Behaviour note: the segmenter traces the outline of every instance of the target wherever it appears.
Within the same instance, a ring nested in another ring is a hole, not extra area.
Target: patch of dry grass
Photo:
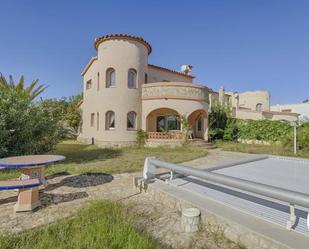
[[[150,156],[154,156],[160,159],[175,163],[179,163],[192,160],[207,155],[206,151],[198,148],[182,147],[173,148],[163,147],[151,148],[132,146],[120,148],[100,148],[94,145],[88,145],[82,144],[76,141],[71,140],[59,143],[54,150],[49,153],[53,154],[57,154],[66,156],[66,160],[62,163],[50,166],[45,169],[45,174],[48,175],[62,173],[76,174],[95,173],[117,174],[118,173],[129,173],[142,170],[145,157]],[[19,176],[19,170],[7,170],[0,172],[0,180],[14,178]]]
[[[268,145],[248,144],[233,142],[223,142],[221,141],[216,143],[218,147],[228,151],[240,152],[258,154],[269,154],[273,155],[290,156],[295,156],[293,152],[293,148],[287,147],[285,147],[281,145],[274,144]],[[307,150],[299,150],[296,157],[300,157],[309,158],[309,151]]]

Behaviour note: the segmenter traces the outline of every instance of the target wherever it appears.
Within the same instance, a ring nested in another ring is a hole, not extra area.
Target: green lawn
[[[16,235],[8,235],[6,236],[0,235],[0,248],[5,249],[91,249],[100,248],[105,249],[147,249],[160,248],[151,240],[149,236],[140,231],[135,230],[133,222],[134,216],[128,213],[128,207],[121,204],[108,201],[101,201],[92,204],[88,207],[83,209],[75,216],[50,225],[35,229]]]
[[[228,151],[232,151],[248,153],[261,154],[281,155],[282,156],[296,156],[293,154],[293,150],[292,148],[288,148],[283,146],[274,144],[270,145],[245,144],[241,143],[231,142],[225,142],[219,141],[221,142],[215,142],[218,147]],[[299,150],[297,156],[300,157],[309,158],[309,150]]]
[[[59,173],[79,174],[88,173],[103,173],[112,174],[138,171],[142,169],[145,157],[150,156],[154,156],[160,159],[176,163],[192,160],[199,157],[205,156],[207,153],[204,149],[186,147],[170,148],[165,147],[151,148],[141,148],[134,146],[119,148],[100,148],[94,145],[85,145],[72,140],[59,143],[51,154],[57,154],[66,156],[66,159],[63,163],[50,166],[45,169],[45,174],[48,175]],[[1,171],[0,180],[18,177],[20,173],[18,170],[11,170],[7,171]]]

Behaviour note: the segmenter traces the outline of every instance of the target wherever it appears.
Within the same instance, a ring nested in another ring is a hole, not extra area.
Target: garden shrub
[[[236,141],[238,139],[238,135],[239,129],[238,130],[237,120],[232,118],[228,118],[225,129],[224,130],[223,136],[223,140],[228,141]]]
[[[232,118],[231,109],[228,107],[223,106],[216,102],[212,107],[209,116],[209,137],[211,141],[217,140],[234,141],[239,139],[244,140],[256,140],[268,142],[278,142],[285,146],[293,147],[293,128],[290,123],[286,121],[256,120],[241,120]],[[301,125],[298,129],[297,136],[297,140],[298,148],[309,150],[309,121]]]
[[[188,144],[189,134],[190,129],[192,129],[192,126],[191,126],[187,116],[184,114],[185,115],[181,115],[177,118],[181,125],[183,134],[183,145],[184,145]]]
[[[298,128],[297,135],[298,145],[299,149],[304,149],[309,150],[309,122],[303,124]]]
[[[140,130],[137,130],[136,135],[136,139],[138,146],[144,146],[145,143],[147,138],[147,132],[142,129],[138,129]]]
[[[239,139],[257,140],[270,141],[272,142],[283,141],[291,138],[293,130],[291,126],[288,122],[282,121],[260,120],[237,120],[238,134]]]
[[[298,126],[297,131],[297,145],[298,149],[303,150],[309,150],[309,123],[305,123]],[[283,142],[283,146],[284,144],[287,148],[288,147],[292,148],[294,144],[294,134],[292,126],[290,136],[286,137]]]

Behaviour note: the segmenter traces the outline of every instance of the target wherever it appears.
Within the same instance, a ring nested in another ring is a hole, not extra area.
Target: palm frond
[[[24,89],[24,76],[21,76],[19,81],[18,84],[15,84],[15,88],[17,92],[21,93]]]
[[[15,91],[16,93],[24,95],[28,97],[31,101],[34,99],[44,91],[47,87],[42,84],[38,86],[37,86],[39,81],[38,79],[33,81],[30,85],[29,87],[25,87],[25,81],[24,76],[21,76],[19,81],[16,85],[13,78],[10,74],[8,82],[5,77],[0,73],[0,90],[4,89],[12,91]]]
[[[32,100],[34,99],[44,91],[47,87],[48,86],[41,85],[39,86],[33,91],[29,94],[30,99]]]

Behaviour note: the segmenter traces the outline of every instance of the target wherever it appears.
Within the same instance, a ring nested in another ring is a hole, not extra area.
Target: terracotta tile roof
[[[95,41],[94,46],[97,51],[99,44],[105,41],[113,39],[127,39],[136,41],[140,42],[147,48],[148,52],[148,54],[150,54],[152,50],[151,45],[145,40],[141,37],[125,34],[109,34],[111,35],[106,35],[95,39]]]
[[[166,68],[151,64],[148,64],[148,66],[159,69],[165,71],[176,74],[187,77],[192,78],[192,79],[195,78],[194,76],[190,75],[180,72],[170,69]]]

